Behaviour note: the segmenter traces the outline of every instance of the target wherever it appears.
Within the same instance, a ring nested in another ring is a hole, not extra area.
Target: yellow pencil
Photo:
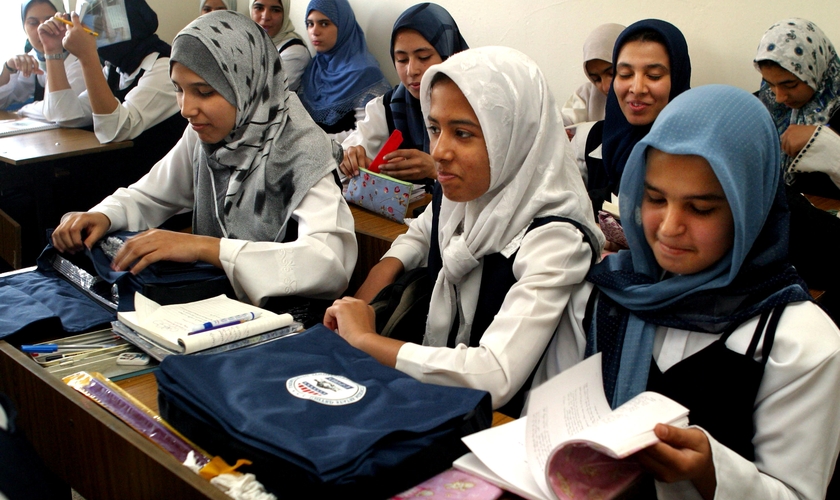
[[[55,17],[55,19],[71,27],[75,26],[74,25],[73,23],[60,17]],[[98,33],[93,31],[86,27],[81,28],[86,32],[94,36],[99,36],[99,34]]]

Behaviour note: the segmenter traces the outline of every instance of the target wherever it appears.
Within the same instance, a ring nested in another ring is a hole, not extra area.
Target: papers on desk
[[[59,128],[57,124],[24,117],[19,119],[0,120],[0,137],[8,136],[26,133]]]

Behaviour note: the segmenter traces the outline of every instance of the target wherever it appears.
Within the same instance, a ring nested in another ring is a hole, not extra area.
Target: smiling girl
[[[289,15],[291,7],[291,0],[251,0],[250,9],[251,18],[263,28],[274,43],[282,59],[284,71],[287,77],[289,89],[296,92],[300,86],[301,77],[310,61],[310,54],[301,37],[295,32],[295,28]]]
[[[356,121],[364,118],[364,107],[368,101],[384,94],[392,88],[385,78],[374,56],[369,52],[363,31],[356,21],[352,8],[347,0],[311,0],[306,10],[306,25],[310,41],[317,53],[304,72],[299,93],[304,106],[318,125],[340,143],[355,129]]]
[[[372,100],[365,106],[365,119],[357,123],[357,129],[341,144],[346,153],[340,167],[345,176],[357,176],[360,167],[368,168],[372,160],[371,156],[376,154],[394,130],[400,130],[404,139],[399,149],[385,156],[386,163],[379,168],[383,173],[401,179],[418,181],[437,178],[434,161],[429,154],[429,140],[420,105],[420,84],[423,76],[428,68],[445,60],[452,55],[468,48],[454,20],[444,8],[432,3],[423,3],[408,8],[395,22],[391,37],[391,56],[400,79],[400,84],[381,97]]]
[[[560,328],[536,377],[539,382],[597,352],[603,352],[604,389],[613,409],[646,389],[662,393],[690,408],[690,429],[659,425],[654,429],[660,442],[635,456],[655,476],[657,498],[736,498],[740,499],[823,498],[840,448],[840,423],[836,416],[840,393],[835,389],[840,372],[840,332],[828,316],[815,304],[787,258],[788,211],[779,168],[778,134],[763,106],[749,93],[732,87],[712,85],[690,90],[670,103],[630,154],[621,184],[620,209],[630,249],[609,256],[592,268],[583,287],[569,301]]]
[[[432,206],[416,219],[374,268],[354,298],[342,298],[329,308],[323,322],[354,346],[424,382],[489,390],[496,409],[523,393],[529,377],[552,336],[566,300],[600,254],[604,238],[594,224],[582,182],[566,147],[559,110],[537,65],[524,54],[508,48],[486,47],[462,52],[427,70],[421,82],[420,97],[431,140],[431,155],[436,164],[439,186]],[[427,265],[434,284],[422,346],[375,334],[373,311],[367,304],[375,294],[404,271]],[[517,416],[523,401],[503,410]]]
[[[268,35],[247,17],[232,11],[218,11],[201,16],[181,31],[173,43],[170,74],[182,114],[190,123],[177,145],[137,183],[117,191],[88,212],[66,214],[53,235],[53,244],[61,252],[75,252],[90,247],[107,232],[124,229],[138,231],[156,227],[172,215],[187,210],[193,210],[193,234],[150,229],[128,240],[113,260],[112,268],[137,273],[153,262],[164,260],[183,262],[204,261],[223,269],[240,299],[263,305],[269,297],[297,295],[312,298],[335,298],[346,288],[357,257],[352,215],[334,180],[335,163],[329,138],[312,122],[294,94],[285,87],[281,61]],[[252,89],[242,75],[252,75],[257,87]]]

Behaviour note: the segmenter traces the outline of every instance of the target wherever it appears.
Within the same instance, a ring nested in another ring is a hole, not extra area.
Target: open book
[[[642,470],[630,455],[659,441],[652,430],[658,422],[684,427],[688,425],[688,409],[661,394],[649,392],[642,393],[615,410],[611,410],[604,393],[601,372],[601,355],[597,354],[565,371],[530,392],[527,417],[462,438],[472,453],[458,459],[453,466],[484,478],[523,497],[534,500],[585,498],[613,498],[632,486]]]
[[[0,137],[8,136],[26,133],[59,128],[57,124],[24,117],[25,118],[16,119],[0,120]]]
[[[276,314],[267,310],[229,298],[223,295],[195,302],[162,306],[136,292],[135,299],[135,311],[117,313],[120,322],[156,343],[177,352],[188,354],[250,337],[291,325],[295,321],[290,314]],[[254,313],[257,317],[251,320],[224,327],[208,329],[197,333],[190,332],[205,323],[236,317],[248,313]]]

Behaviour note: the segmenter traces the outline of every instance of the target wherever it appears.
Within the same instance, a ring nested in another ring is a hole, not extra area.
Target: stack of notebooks
[[[217,353],[254,345],[278,339],[303,331],[303,324],[296,322],[290,314],[279,314],[220,295],[213,298],[182,304],[160,305],[136,292],[135,299],[135,311],[117,313],[118,321],[113,323],[114,332],[159,361],[169,355]]]

